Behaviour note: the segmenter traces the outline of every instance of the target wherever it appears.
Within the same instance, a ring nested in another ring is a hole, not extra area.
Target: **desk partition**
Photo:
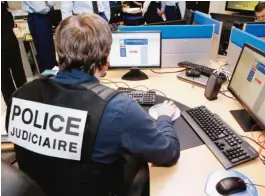
[[[207,25],[214,25],[214,32],[212,46],[212,50],[211,57],[213,61],[217,61],[219,48],[221,36],[222,29],[223,23],[211,18],[210,15],[208,15],[204,13],[197,11],[195,11],[194,18],[194,24]]]
[[[253,35],[233,27],[231,33],[229,45],[228,50],[227,59],[228,67],[228,71],[232,73],[239,57],[241,50],[243,47],[245,43],[247,43],[255,47],[260,50],[265,51],[265,41]]]
[[[210,61],[212,47],[213,31],[213,25],[179,25],[173,26],[164,25],[162,26],[123,26],[119,27],[119,31],[162,31],[162,67],[176,67],[179,61],[189,61],[200,64],[209,65]]]
[[[260,38],[264,40],[265,40],[265,24],[256,24],[252,23],[254,24],[244,24],[243,31],[244,31],[255,36]]]

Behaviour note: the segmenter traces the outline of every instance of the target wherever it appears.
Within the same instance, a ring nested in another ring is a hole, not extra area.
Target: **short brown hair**
[[[254,12],[262,12],[265,8],[265,2],[261,2],[256,5],[254,10],[256,11]]]
[[[80,14],[82,15],[73,16],[69,17],[62,21],[60,23],[56,30],[55,39],[57,52],[59,57],[59,66],[61,71],[68,69],[74,68],[81,69],[85,71],[91,70],[89,71],[95,72],[95,67],[101,70],[102,66],[107,63],[107,57],[110,52],[112,41],[112,36],[111,31],[108,25],[105,20],[98,15],[94,14]]]

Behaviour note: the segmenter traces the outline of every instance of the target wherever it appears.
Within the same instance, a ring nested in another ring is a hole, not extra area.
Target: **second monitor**
[[[143,80],[148,79],[147,75],[139,70],[145,68],[161,68],[161,32],[153,31],[151,32],[113,32],[112,35],[113,40],[110,55],[110,68],[114,69],[126,69],[130,68],[131,70],[122,77],[122,79],[127,80]]]

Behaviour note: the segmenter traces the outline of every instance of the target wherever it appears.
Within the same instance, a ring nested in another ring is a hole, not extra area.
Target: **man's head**
[[[258,3],[255,8],[255,13],[258,20],[262,22],[265,22],[265,2],[260,2],[262,3]]]
[[[73,68],[82,70],[87,72],[88,71],[93,75],[97,72],[104,71],[108,68],[109,55],[110,51],[112,42],[112,36],[111,31],[107,23],[99,16],[95,14],[83,14],[80,15],[69,17],[61,22],[56,30],[55,40],[56,44],[56,48],[58,53],[60,70],[62,71]]]

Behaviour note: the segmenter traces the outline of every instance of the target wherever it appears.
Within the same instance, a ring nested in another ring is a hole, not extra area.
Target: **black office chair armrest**
[[[25,174],[23,172],[8,164],[4,161],[2,159],[1,164],[2,179],[1,184],[1,195],[4,196],[46,196],[38,185]]]

